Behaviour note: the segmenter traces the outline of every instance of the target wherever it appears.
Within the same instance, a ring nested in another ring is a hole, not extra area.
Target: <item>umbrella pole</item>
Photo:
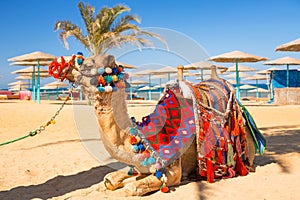
[[[240,99],[240,93],[239,82],[239,78],[238,63],[238,59],[235,59],[236,63],[236,97],[239,101]]]
[[[288,85],[285,87],[289,87],[289,64],[287,64],[287,69],[286,73],[287,77],[286,76],[287,79],[286,84]]]
[[[201,83],[204,79],[203,71],[204,71],[202,67],[201,70]]]
[[[258,79],[256,79],[256,88],[257,86],[256,91],[256,98],[258,98],[258,94],[259,96],[258,91]]]
[[[159,91],[160,89],[160,94],[162,93],[162,89],[161,82],[162,82],[160,77],[159,81],[160,80],[159,84],[160,82],[160,88]]]
[[[33,66],[33,71],[32,75],[33,73],[32,78],[32,100],[35,101],[36,99],[36,88],[35,73],[35,66]]]
[[[170,72],[168,72],[168,81],[170,81]]]
[[[40,63],[38,58],[37,62],[38,60],[38,70],[37,85],[37,99],[39,105],[40,103]]]
[[[84,100],[83,99],[82,90],[80,89],[79,93],[80,97],[80,101]]]
[[[132,92],[133,94],[132,87],[132,77],[130,77],[130,100],[132,100]]]
[[[149,74],[149,100],[152,100],[151,87],[151,74]]]

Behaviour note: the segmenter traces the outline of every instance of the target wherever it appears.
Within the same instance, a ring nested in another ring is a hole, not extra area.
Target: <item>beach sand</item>
[[[45,131],[35,136],[0,147],[0,199],[24,200],[31,199],[150,199],[205,199],[209,200],[244,199],[300,199],[300,195],[298,191],[300,187],[300,105],[294,106],[247,105],[258,126],[267,139],[267,148],[265,154],[255,158],[256,171],[246,176],[223,180],[219,180],[214,183],[210,184],[205,181],[195,182],[184,182],[178,187],[172,187],[170,193],[163,193],[159,191],[143,197],[134,197],[122,198],[118,196],[116,192],[100,192],[96,190],[106,173],[122,167],[120,163],[110,158],[103,148],[96,145],[101,142],[99,138],[90,135],[85,138],[81,135],[84,130],[97,135],[97,131],[91,123],[95,119],[94,115],[88,115],[92,118],[78,117],[79,111],[71,105],[66,105],[56,119],[56,123],[47,127]],[[44,101],[39,105],[37,103],[22,101],[0,101],[0,143],[26,135],[29,131],[34,130],[47,122],[58,110],[61,102],[51,103]],[[147,106],[130,106],[129,111],[130,116],[141,116],[149,114],[151,107]],[[87,110],[87,114],[92,111],[92,107],[84,104],[79,108]],[[100,160],[103,152],[107,159]],[[92,152],[95,146],[99,153]],[[86,144],[94,147],[87,148]]]

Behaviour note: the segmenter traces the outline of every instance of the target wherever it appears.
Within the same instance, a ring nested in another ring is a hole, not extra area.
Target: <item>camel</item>
[[[175,155],[167,161],[160,157],[153,149],[147,142],[145,135],[136,135],[136,130],[139,134],[149,121],[142,126],[134,119],[129,117],[127,113],[125,88],[127,84],[122,78],[126,79],[126,75],[120,76],[118,81],[108,80],[106,82],[115,83],[113,87],[109,84],[105,86],[105,82],[102,76],[112,73],[113,70],[119,69],[118,75],[123,69],[116,65],[114,56],[110,55],[97,55],[85,59],[80,67],[72,67],[61,71],[70,82],[81,85],[84,92],[94,99],[94,108],[100,129],[101,138],[106,149],[113,158],[128,165],[133,167],[130,172],[115,171],[106,175],[101,184],[100,190],[116,190],[123,195],[128,196],[141,196],[154,191],[168,192],[168,187],[178,186],[182,181],[192,175],[203,175],[209,182],[213,182],[217,178],[234,177],[236,174],[234,170],[238,165],[242,166],[239,174],[245,175],[252,170],[253,162],[256,153],[255,140],[250,128],[240,116],[240,124],[235,124],[235,128],[240,129],[237,131],[244,131],[244,140],[238,140],[245,145],[243,151],[243,162],[238,162],[238,155],[236,147],[233,147],[235,157],[228,157],[229,153],[225,154],[221,151],[221,155],[227,155],[227,158],[221,157],[228,163],[230,159],[232,166],[227,168],[224,163],[218,167],[225,167],[225,171],[210,171],[217,161],[210,158],[205,155],[200,155],[201,149],[207,143],[205,139],[200,144],[196,136],[191,136],[185,144],[184,151],[179,151],[174,153]],[[165,103],[170,94],[188,104],[193,115],[202,116],[197,114],[195,104],[196,100],[190,91],[191,84],[182,80],[182,67],[179,67],[178,80],[170,83],[157,109]],[[190,127],[193,127],[192,132],[198,133],[201,129],[204,135],[203,126],[208,126],[204,123],[197,123],[200,119],[194,116],[194,120]],[[229,93],[232,95],[226,104],[237,105],[234,96],[234,88],[228,84]],[[231,151],[230,138],[228,138],[228,145],[225,140],[226,151]],[[212,80],[218,80],[227,85],[227,82],[218,78],[215,73]],[[228,113],[232,108],[227,106],[227,114],[223,119],[232,118]],[[144,164],[137,155],[141,155],[148,154],[143,157]],[[142,149],[133,149],[142,142]],[[201,165],[205,167],[200,173],[199,169]],[[134,181],[127,181],[134,176]],[[201,106],[205,111],[205,105]],[[239,110],[240,106],[234,107]],[[230,122],[228,127],[233,126]],[[202,156],[199,162],[199,155]],[[150,119],[146,117],[145,120]],[[237,138],[242,137],[238,135]],[[145,164],[146,161],[150,162]]]

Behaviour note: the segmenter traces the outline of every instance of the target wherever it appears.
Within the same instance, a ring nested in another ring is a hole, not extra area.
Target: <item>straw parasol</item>
[[[297,52],[300,51],[300,38],[297,39],[292,41],[291,41],[287,43],[281,45],[277,47],[276,47],[275,51],[293,51]]]
[[[213,64],[213,63],[205,61],[202,61],[193,63],[183,66],[185,71],[186,70],[200,70],[201,76],[201,81],[203,81],[204,75],[204,70],[212,70],[214,69],[213,65],[214,66],[221,72],[219,73],[225,73],[223,72],[227,71],[227,67],[219,66]]]
[[[154,70],[152,70],[146,69],[148,70],[144,70],[134,73],[137,75],[143,75],[143,76],[147,75],[149,79],[148,85],[149,83],[149,88],[151,88],[151,77],[154,73],[153,74]],[[152,97],[151,90],[149,90],[149,100],[152,100]]]
[[[28,83],[21,81],[18,81],[14,82],[8,83],[9,86],[16,85],[28,85]]]
[[[160,69],[151,71],[153,72],[152,73],[152,74],[157,75],[163,74],[167,74],[168,76],[168,80],[169,82],[171,78],[171,74],[175,74],[177,73],[177,69],[170,66],[167,66]]]
[[[226,53],[211,57],[209,60],[217,62],[235,62],[236,64],[236,92],[238,101],[240,99],[240,95],[239,86],[240,85],[239,80],[239,70],[238,63],[243,62],[255,62],[267,60],[267,58],[261,57],[254,55],[246,53],[239,51],[234,51]]]
[[[264,64],[267,65],[285,65],[287,66],[286,73],[286,87],[289,87],[289,66],[292,65],[300,65],[300,60],[295,58],[289,57],[283,57],[281,58],[280,58],[270,61],[265,62]]]
[[[32,81],[33,85],[32,90],[32,100],[35,100],[37,96],[37,100],[40,105],[40,66],[42,66],[44,60],[45,61],[51,61],[57,58],[53,55],[38,51],[37,51],[30,53],[8,59],[8,61],[13,62],[32,62],[27,65],[32,65],[33,67],[33,75],[35,72],[35,66],[37,66],[38,75],[37,80],[37,84],[36,86],[35,80],[35,76],[32,76]]]
[[[270,74],[272,71],[279,70],[281,69],[277,68],[272,67],[270,68],[256,72],[256,74],[266,74],[264,75]]]
[[[257,75],[252,76],[248,77],[247,77],[243,80],[255,80],[256,82],[256,86],[258,89],[258,80],[266,80],[267,78],[267,76],[257,74]],[[257,88],[256,96],[258,99],[258,90]]]
[[[249,72],[258,71],[254,68],[253,68],[245,66],[239,65],[238,70],[240,72]],[[232,66],[228,68],[226,72],[236,72],[236,66]]]
[[[56,89],[56,99],[58,99],[58,89],[60,88],[64,88],[69,86],[69,85],[63,82],[57,81],[55,81],[44,85],[44,88],[52,89]]]
[[[245,78],[251,76],[251,75],[244,72],[240,72],[239,74],[239,78]],[[233,73],[229,74],[223,76],[226,78],[236,78],[237,74],[236,73]]]
[[[124,68],[131,69],[136,69],[139,67],[128,64],[118,61],[116,61],[117,66],[118,65],[122,65]]]

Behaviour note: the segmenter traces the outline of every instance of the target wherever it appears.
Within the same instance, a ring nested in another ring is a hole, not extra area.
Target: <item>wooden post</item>
[[[184,67],[181,65],[180,65],[176,68],[178,69],[177,74],[177,78],[179,81],[183,81],[183,71]]]

